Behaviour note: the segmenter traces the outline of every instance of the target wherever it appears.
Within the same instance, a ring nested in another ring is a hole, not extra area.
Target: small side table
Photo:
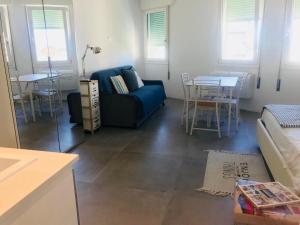
[[[81,100],[82,108],[83,124],[84,130],[92,133],[92,134],[101,127],[100,111],[99,90],[98,85],[98,81],[86,79],[84,80],[80,80],[80,86]]]

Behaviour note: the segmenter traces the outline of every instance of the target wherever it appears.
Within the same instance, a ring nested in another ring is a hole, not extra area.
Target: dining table
[[[212,75],[200,75],[198,76],[197,76],[193,79],[186,82],[185,85],[190,87],[194,85],[198,86],[197,85],[197,81],[202,86],[208,85],[206,86],[211,86],[211,83],[217,80],[220,81],[220,87],[229,90],[229,97],[228,95],[229,100],[228,117],[228,127],[227,132],[228,136],[230,136],[231,126],[231,121],[232,105],[231,101],[233,97],[233,93],[235,89],[237,86],[239,80],[239,76],[232,76]],[[186,123],[188,123],[188,117],[186,117]],[[188,103],[187,105],[187,113],[188,111]]]
[[[27,94],[28,93],[30,97],[30,105],[31,103],[33,121],[35,122],[36,121],[36,117],[34,107],[33,99],[32,95],[32,91],[28,90],[29,85],[32,84],[36,84],[36,83],[46,79],[57,78],[61,75],[58,73],[52,73],[51,75],[48,73],[34,73],[32,74],[27,74],[21,75],[17,77],[10,77],[10,81],[13,82],[26,83]]]
[[[51,78],[55,78],[59,76],[60,75],[56,73],[51,75],[51,77],[49,74],[45,73],[40,73],[38,74],[27,74],[21,75],[17,78],[18,77],[12,77],[9,79],[13,82],[15,82],[20,81],[18,82],[32,83],[40,81],[46,79]]]

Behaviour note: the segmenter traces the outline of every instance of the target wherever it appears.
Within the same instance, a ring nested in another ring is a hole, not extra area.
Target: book
[[[238,185],[238,187],[251,204],[257,209],[261,209],[272,208],[281,206],[285,206],[287,205],[300,203],[300,198],[292,192],[287,188],[278,182],[270,182],[268,183],[255,183],[243,185]]]

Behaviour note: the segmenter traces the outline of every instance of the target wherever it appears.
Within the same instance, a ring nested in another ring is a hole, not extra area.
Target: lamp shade
[[[92,50],[94,54],[98,54],[102,52],[102,49],[99,47],[92,47]]]

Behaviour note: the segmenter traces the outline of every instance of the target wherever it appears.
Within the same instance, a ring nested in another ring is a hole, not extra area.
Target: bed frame
[[[295,190],[295,185],[293,181],[293,176],[291,171],[287,166],[284,159],[273,140],[269,133],[265,127],[261,119],[258,119],[257,126],[257,139],[262,153],[271,172],[275,180],[292,189],[293,190]]]

